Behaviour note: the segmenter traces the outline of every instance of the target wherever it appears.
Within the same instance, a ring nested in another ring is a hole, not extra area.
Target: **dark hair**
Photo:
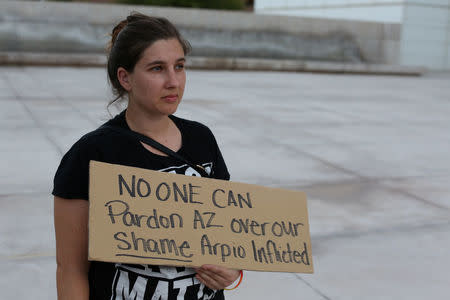
[[[120,66],[129,72],[132,72],[136,64],[139,60],[145,50],[155,42],[159,40],[176,38],[182,47],[185,55],[189,53],[191,49],[189,42],[183,39],[181,35],[174,25],[165,18],[148,16],[140,13],[133,12],[128,17],[117,24],[112,31],[110,44],[108,48],[109,52],[107,66],[108,78],[112,86],[113,93],[116,97],[110,101],[108,106],[120,99],[126,94],[126,90],[121,85],[117,77],[117,71]]]

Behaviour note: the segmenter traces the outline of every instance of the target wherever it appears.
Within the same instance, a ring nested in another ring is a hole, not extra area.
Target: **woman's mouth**
[[[170,94],[172,95],[168,95],[161,98],[167,102],[171,103],[175,103],[178,99],[178,95],[176,94]]]

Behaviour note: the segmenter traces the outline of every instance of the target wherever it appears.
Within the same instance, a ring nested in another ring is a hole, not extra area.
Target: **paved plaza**
[[[315,270],[314,274],[246,272],[243,283],[236,291],[226,292],[227,299],[370,300],[397,300],[448,299],[450,292],[450,94],[450,74],[431,74],[420,77],[368,76],[263,72],[189,71],[186,93],[177,115],[206,123],[215,134],[234,181],[305,191],[307,195]],[[53,176],[62,156],[81,135],[95,128],[109,118],[106,105],[111,96],[103,68],[89,68],[0,67],[0,266],[1,299],[56,299],[52,183]],[[120,107],[110,107],[111,114],[116,114]]]

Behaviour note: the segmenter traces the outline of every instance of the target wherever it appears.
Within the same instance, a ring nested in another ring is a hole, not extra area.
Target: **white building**
[[[403,65],[424,66],[438,70],[450,70],[450,0],[340,0],[255,0],[254,8],[256,13],[265,14],[274,14],[321,18],[326,18],[396,23],[402,25],[401,42],[398,58],[398,63]]]

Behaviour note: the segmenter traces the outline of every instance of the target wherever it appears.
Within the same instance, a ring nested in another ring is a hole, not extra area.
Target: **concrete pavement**
[[[227,299],[336,299],[446,299],[450,293],[450,260],[447,255],[450,244],[450,93],[450,74],[432,74],[421,77],[364,76],[261,72],[189,71],[186,94],[178,112],[179,116],[198,120],[208,125],[216,135],[234,180],[262,185],[306,191],[308,199],[315,270],[313,275],[282,273],[246,272],[243,284],[237,290],[227,293]],[[54,273],[55,267],[51,188],[53,175],[62,155],[76,139],[109,118],[105,106],[110,96],[104,70],[99,68],[0,67],[0,74],[0,211],[0,288],[3,299],[56,299]],[[120,109],[112,107],[113,114]]]

